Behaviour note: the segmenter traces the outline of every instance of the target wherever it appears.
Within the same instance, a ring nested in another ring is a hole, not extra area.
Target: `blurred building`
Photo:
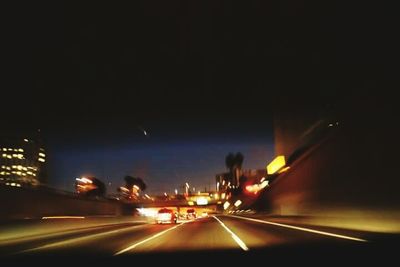
[[[41,140],[39,131],[29,135],[19,135],[3,133],[0,137],[0,184],[19,187],[26,186],[35,186],[46,182],[47,178],[46,169],[46,153]]]

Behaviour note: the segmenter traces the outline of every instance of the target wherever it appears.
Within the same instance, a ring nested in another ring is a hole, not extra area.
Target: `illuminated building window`
[[[24,150],[22,149],[18,149],[19,152],[24,152]]]
[[[7,158],[10,159],[13,157],[11,155],[7,155]]]
[[[7,154],[4,154],[3,152],[2,157],[7,157]]]
[[[40,156],[44,158],[45,156],[45,154],[43,153],[39,153],[39,157]]]
[[[25,142],[29,142],[29,140],[28,139],[24,139]]]
[[[8,151],[13,151],[13,149],[9,148],[8,147]]]
[[[41,162],[45,162],[45,159],[41,158],[39,158],[37,159]]]

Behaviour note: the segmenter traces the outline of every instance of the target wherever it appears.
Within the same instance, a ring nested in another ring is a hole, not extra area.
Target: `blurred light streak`
[[[240,200],[238,200],[233,204],[237,207],[239,207],[242,203],[242,201]]]
[[[44,220],[45,219],[85,219],[85,217],[83,216],[46,216],[41,218]]]
[[[225,211],[230,205],[231,204],[227,201],[226,201],[223,206],[224,208]]]

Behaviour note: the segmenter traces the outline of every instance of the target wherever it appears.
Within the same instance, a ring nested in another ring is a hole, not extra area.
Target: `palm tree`
[[[238,152],[235,154],[231,152],[226,156],[225,161],[226,166],[229,170],[231,177],[231,178],[234,182],[234,183],[237,187],[239,184],[240,170],[241,170],[244,159],[244,157],[242,153],[240,152]]]

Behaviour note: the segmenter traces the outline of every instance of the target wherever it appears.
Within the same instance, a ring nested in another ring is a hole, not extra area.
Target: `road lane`
[[[153,252],[165,252],[207,250],[234,249],[241,250],[240,246],[234,241],[229,233],[223,229],[219,222],[211,217],[206,218],[202,218],[185,224],[180,227],[148,242],[136,247],[132,250],[126,252],[128,253]]]
[[[110,256],[117,254],[121,255],[148,252],[208,251],[231,250],[241,251],[283,245],[294,245],[332,244],[339,245],[356,243],[363,244],[353,240],[343,239],[288,227],[284,227],[274,224],[267,224],[252,220],[229,216],[219,215],[215,217],[201,218],[181,224],[172,224],[158,225],[153,223],[133,226],[124,225],[114,228],[106,227],[72,235],[61,236],[51,240],[43,240],[26,244],[19,251],[23,250],[24,254],[45,255],[57,255],[65,253],[67,255],[76,253],[80,254]]]
[[[332,237],[349,240],[361,242],[369,242],[365,239],[364,239],[348,235],[339,234],[331,232],[318,230],[310,228],[311,227],[304,227],[287,224],[280,223],[263,220],[241,216],[228,215],[228,217],[255,222],[271,225],[282,227],[290,229],[312,233]]]
[[[341,244],[362,243],[353,240],[343,239],[311,232],[303,231],[296,229],[284,227],[272,224],[267,224],[251,220],[245,220],[247,219],[231,216],[219,216],[220,219],[247,244],[250,249],[253,248],[270,247],[284,245],[307,244],[319,244],[317,243],[326,244]]]

